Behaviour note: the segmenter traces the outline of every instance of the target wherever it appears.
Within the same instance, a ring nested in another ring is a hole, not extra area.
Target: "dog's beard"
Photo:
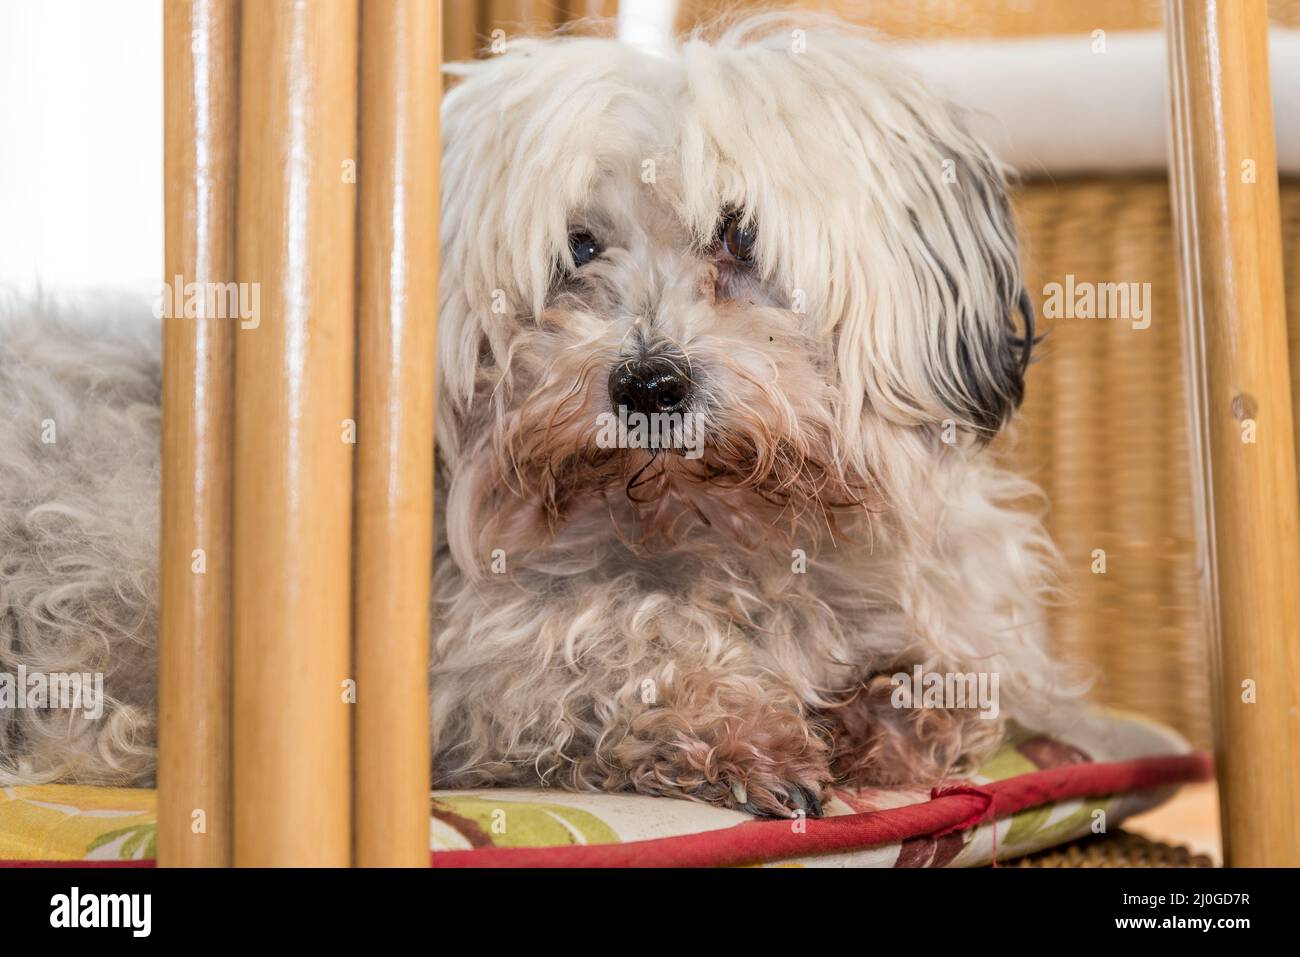
[[[848,466],[834,445],[835,428],[827,406],[801,412],[788,396],[740,368],[723,368],[714,356],[707,399],[692,413],[700,418],[697,448],[602,447],[598,423],[602,415],[613,415],[601,388],[607,355],[589,356],[577,370],[566,371],[553,362],[517,408],[497,410],[494,423],[474,448],[475,512],[486,519],[481,540],[496,547],[534,547],[556,539],[571,523],[608,520],[612,533],[638,548],[669,548],[699,528],[715,531],[746,547],[816,541],[843,535],[880,502],[875,483],[865,469]],[[728,381],[741,383],[735,393],[717,384]]]

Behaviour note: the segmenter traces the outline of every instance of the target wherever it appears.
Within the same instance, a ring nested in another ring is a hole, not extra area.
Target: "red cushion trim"
[[[803,833],[796,833],[788,820],[749,821],[736,826],[703,833],[617,844],[563,846],[546,848],[484,848],[430,853],[433,867],[667,867],[726,866],[869,848],[927,835],[938,835],[977,820],[1002,818],[1027,808],[1077,797],[1105,795],[1210,779],[1213,773],[1212,761],[1205,753],[1136,759],[1122,762],[1077,764],[1030,773],[969,789],[955,789],[924,803],[893,809],[804,821]]]

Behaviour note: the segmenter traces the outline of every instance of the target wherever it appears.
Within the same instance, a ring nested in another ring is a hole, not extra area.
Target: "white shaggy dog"
[[[994,464],[985,445],[1019,405],[1033,336],[1001,168],[945,102],[861,33],[824,19],[754,17],[658,58],[594,37],[516,41],[500,54],[462,67],[444,106],[438,524],[431,691],[435,784],[535,783],[677,795],[772,814],[816,812],[828,782],[935,780],[980,758],[1012,719],[1039,728],[1074,693],[1045,652],[1042,603],[1053,572],[1053,549],[1026,503],[1035,489]],[[80,723],[57,711],[0,710],[0,781],[64,778],[103,782],[145,779],[151,772],[158,402],[156,357],[101,337],[9,322],[0,366],[0,670],[105,671],[109,700],[102,720]],[[919,667],[932,676],[992,676],[996,715],[970,701],[916,701],[892,675]],[[648,448],[608,422],[619,411],[696,424],[696,448]],[[45,419],[58,422],[58,442],[41,442]]]

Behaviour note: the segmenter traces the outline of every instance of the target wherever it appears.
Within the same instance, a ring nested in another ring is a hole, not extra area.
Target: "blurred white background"
[[[622,40],[647,49],[663,51],[669,49],[674,31],[674,20],[678,4],[676,0],[620,0],[618,12],[618,33]]]
[[[0,283],[23,289],[112,288],[153,294],[162,271],[163,243],[162,149],[162,3],[158,0],[0,0],[0,219]]]
[[[0,221],[0,285],[21,290],[114,289],[153,295],[163,270],[162,73],[162,0],[0,0]],[[674,0],[623,0],[619,31],[628,39],[650,47],[663,46],[671,30]]]

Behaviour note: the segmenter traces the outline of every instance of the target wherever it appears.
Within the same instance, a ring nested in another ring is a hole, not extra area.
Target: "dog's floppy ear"
[[[907,166],[901,177],[906,215],[893,217],[893,224],[903,227],[901,264],[906,274],[893,294],[894,305],[915,324],[911,330],[894,330],[893,344],[906,355],[889,356],[888,364],[907,373],[901,391],[914,406],[962,426],[982,442],[991,439],[1021,405],[1024,395],[1024,378],[1034,343],[1034,307],[1022,285],[1018,246],[1004,169],[984,146],[968,134],[956,109],[934,98],[926,103],[906,103],[911,123],[910,143],[894,143],[894,162]]]
[[[920,172],[918,200],[908,212],[914,235],[910,259],[921,300],[941,312],[921,328],[924,373],[932,394],[959,424],[969,428],[979,440],[990,440],[1022,403],[1025,392],[1025,376],[1034,343],[1033,303],[1022,285],[1015,226],[1002,167],[980,144],[968,136],[954,117],[944,140],[922,120],[920,126],[928,136],[934,136],[933,149],[945,157],[937,171]]]
[[[898,425],[940,429],[950,421],[978,439],[989,439],[1006,423],[1024,396],[1024,377],[1033,335],[1028,296],[1023,296],[1018,248],[1004,168],[966,127],[964,115],[868,32],[800,11],[797,22],[774,13],[746,20],[726,33],[716,49],[696,44],[685,49],[694,102],[688,116],[688,142],[711,144],[717,159],[714,165],[692,161],[687,169],[716,169],[730,201],[738,194],[763,224],[765,253],[775,285],[802,291],[811,316],[823,316],[835,339],[835,360],[843,397],[840,415],[846,435],[858,435],[864,412]],[[710,211],[708,191],[700,188],[699,218]],[[790,48],[791,29],[806,40],[795,55]]]

